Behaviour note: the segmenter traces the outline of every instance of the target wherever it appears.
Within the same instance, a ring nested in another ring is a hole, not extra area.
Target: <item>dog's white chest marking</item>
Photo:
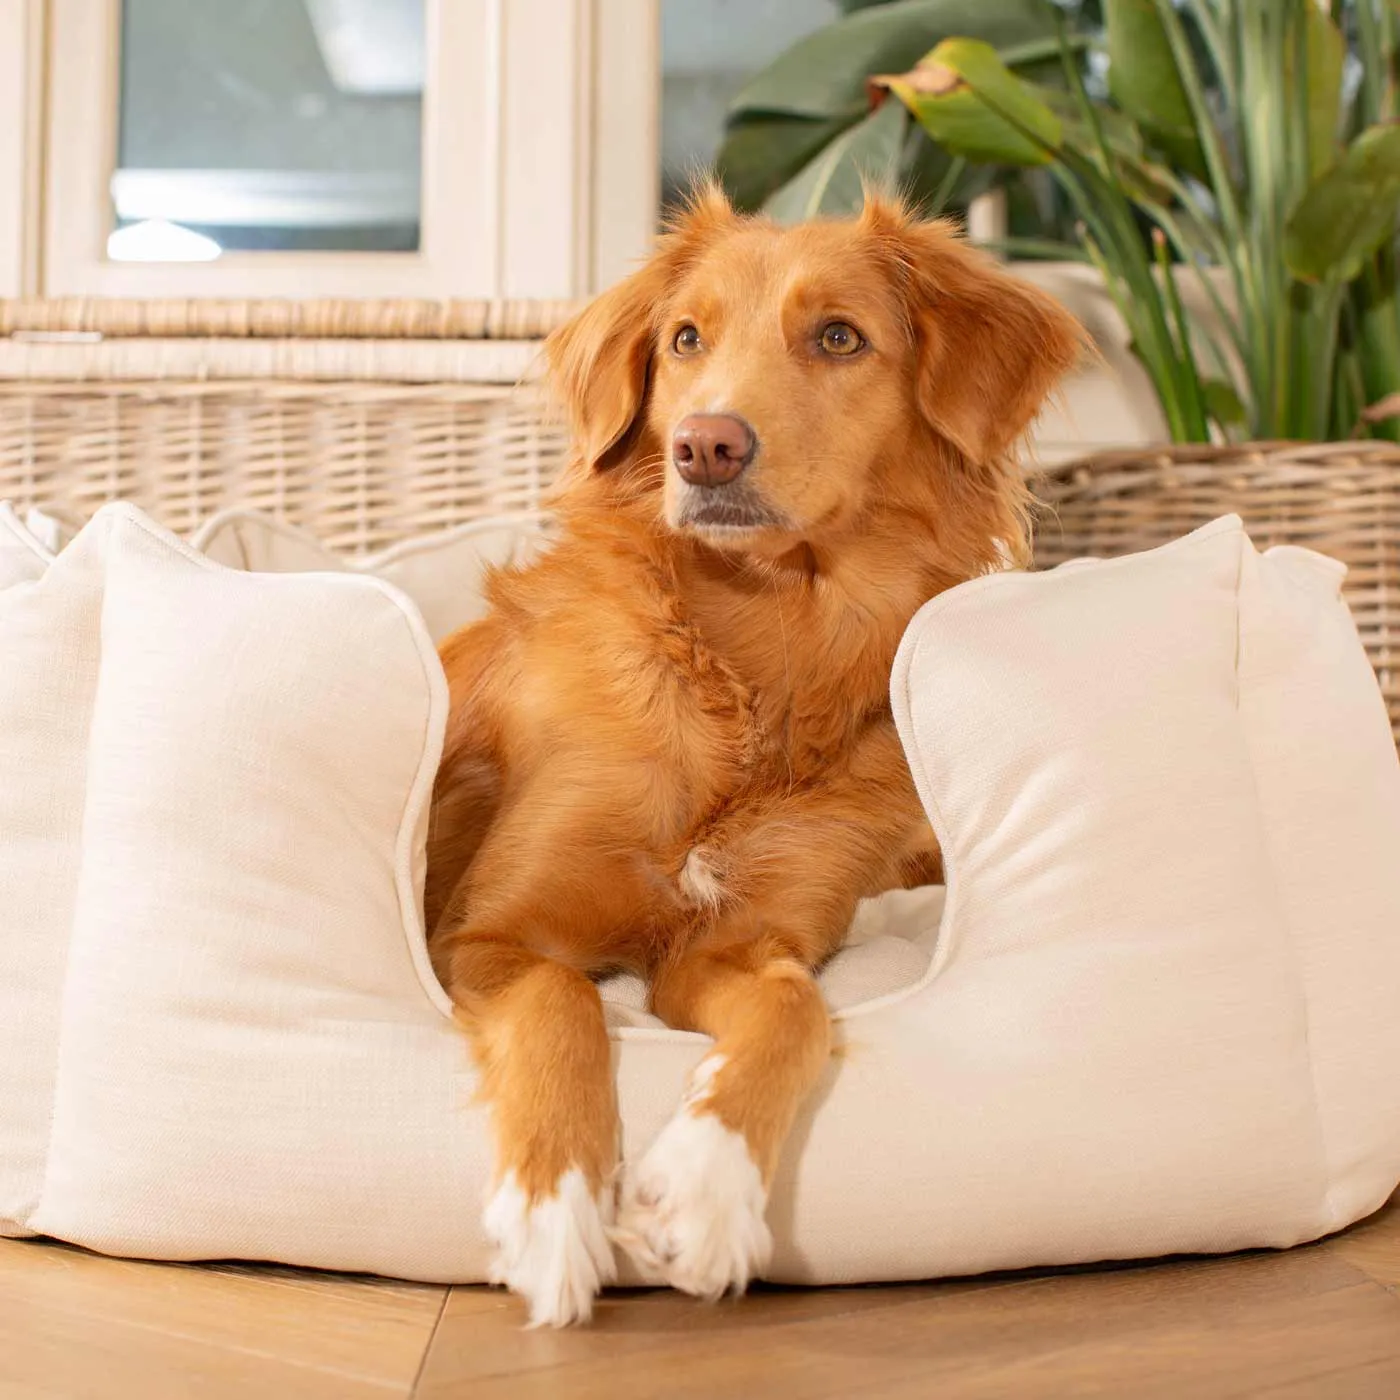
[[[712,867],[702,847],[696,847],[689,852],[678,879],[682,892],[692,904],[715,910],[722,902],[725,895],[724,885]]]

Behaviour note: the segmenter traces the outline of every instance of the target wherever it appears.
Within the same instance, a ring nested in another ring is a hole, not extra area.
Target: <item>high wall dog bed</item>
[[[775,1280],[844,1282],[1301,1242],[1378,1208],[1400,1179],[1400,776],[1384,710],[1329,561],[1290,548],[1259,555],[1229,517],[1159,551],[971,582],[928,604],[912,624],[893,672],[893,703],[919,787],[947,854],[949,890],[893,895],[862,910],[860,940],[827,969],[843,1047],[792,1140],[771,1205]],[[108,507],[56,555],[10,514],[0,514],[0,1232],[49,1234],[109,1252],[166,1258],[249,1257],[442,1281],[484,1280],[488,1253],[477,1218],[489,1170],[489,1137],[462,1039],[426,959],[419,910],[427,803],[445,720],[445,685],[420,608],[372,571],[255,572],[227,564],[294,567],[271,526],[226,521],[200,542],[221,564],[122,505]],[[608,987],[627,1155],[660,1130],[707,1042],[652,1022],[632,985]],[[533,546],[508,532],[461,548],[470,562]]]

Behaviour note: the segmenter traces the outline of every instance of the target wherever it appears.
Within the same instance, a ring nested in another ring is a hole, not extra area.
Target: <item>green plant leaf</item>
[[[764,210],[782,223],[793,223],[820,215],[852,212],[860,207],[863,195],[862,178],[890,181],[898,166],[908,123],[906,115],[898,105],[889,102],[840,135],[765,202]]]
[[[1335,164],[1338,154],[1343,70],[1346,57],[1346,41],[1340,30],[1320,7],[1310,3],[1304,7],[1306,30],[1306,72],[1301,85],[1304,89],[1300,100],[1297,90],[1300,84],[1291,61],[1285,67],[1285,89],[1290,102],[1302,101],[1306,108],[1309,172],[1314,179]]]
[[[1210,379],[1200,382],[1207,411],[1211,419],[1225,429],[1241,427],[1247,423],[1247,409],[1233,386],[1225,380]]]
[[[1291,274],[1306,281],[1345,283],[1358,276],[1366,262],[1395,230],[1400,199],[1400,122],[1367,128],[1343,153],[1341,160],[1309,187],[1292,212],[1285,227],[1284,256]]]
[[[1169,155],[1187,169],[1197,173],[1204,165],[1191,107],[1163,24],[1153,0],[1103,0],[1109,65],[1108,78],[1110,93],[1121,108],[1154,137]]]
[[[871,86],[893,92],[941,147],[968,160],[1018,166],[1044,165],[1050,161],[1062,138],[1063,123],[1037,90],[1007,69],[992,46],[980,40],[957,38],[943,41],[908,74],[874,76]]]
[[[1102,106],[1096,108],[1100,129],[1108,146],[1118,155],[1140,161],[1145,160],[1143,136],[1137,125],[1123,113],[1112,107]],[[1083,119],[1079,101],[1074,94],[1047,88],[1038,88],[1038,96],[1061,120],[1065,128],[1065,140],[1086,151],[1093,144],[1094,136]]]
[[[747,212],[755,210],[854,122],[843,119],[826,119],[756,114],[732,122],[716,161],[716,171],[735,207]]]
[[[898,174],[898,187],[914,206],[930,216],[956,209],[965,209],[970,201],[1002,183],[1003,172],[996,167],[972,163],[952,155],[930,140],[915,121],[909,119]]]
[[[1354,390],[1351,421],[1355,421],[1364,406],[1376,403],[1400,391],[1400,289],[1396,279],[1400,275],[1395,248],[1383,246],[1347,290],[1350,366],[1345,366]],[[1400,419],[1372,420],[1371,434],[1400,441]]]
[[[951,35],[970,34],[1001,48],[1054,37],[1054,9],[1044,0],[896,0],[856,11],[818,30],[792,47],[744,87],[730,105],[731,120],[749,113],[785,113],[811,117],[855,119],[867,111],[866,77],[875,72],[904,72],[941,40]]]

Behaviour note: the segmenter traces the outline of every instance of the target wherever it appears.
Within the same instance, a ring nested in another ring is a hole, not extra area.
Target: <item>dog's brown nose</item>
[[[739,476],[752,460],[756,446],[755,436],[749,425],[740,417],[730,414],[692,414],[682,420],[673,436],[672,455],[678,472],[686,482],[697,485],[716,486],[729,483]]]

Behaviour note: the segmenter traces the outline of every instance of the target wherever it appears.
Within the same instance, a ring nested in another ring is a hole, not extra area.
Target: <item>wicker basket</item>
[[[563,426],[547,413],[536,377],[540,338],[570,311],[569,303],[430,302],[0,302],[0,368],[0,499],[90,512],[108,498],[131,499],[179,533],[227,505],[266,511],[303,526],[340,551],[359,556],[409,536],[512,510],[536,508],[560,464],[566,446]]]
[[[1339,559],[1350,568],[1344,590],[1384,693],[1393,726],[1400,741],[1400,446],[1382,441],[1326,444],[1256,444],[1239,447],[1179,447],[1102,454],[1046,470],[1038,479],[1037,494],[1045,504],[1037,529],[1036,562],[1042,569],[1082,555],[1114,556],[1158,546],[1220,515],[1238,512],[1259,548],[1282,544],[1303,545]]]
[[[77,300],[0,303],[0,499],[88,511],[114,496],[131,499],[181,533],[222,507],[267,510],[304,526],[341,551],[360,555],[415,534],[538,504],[564,457],[564,428],[547,415],[535,376],[540,339],[573,309],[567,302],[126,302]],[[1400,447],[1383,443],[1144,449],[1104,454],[1043,472],[1037,558],[1042,568],[1085,554],[1113,555],[1156,546],[1228,510],[1240,513],[1260,546],[1291,542],[1316,548],[1350,565],[1347,593],[1400,735]]]

